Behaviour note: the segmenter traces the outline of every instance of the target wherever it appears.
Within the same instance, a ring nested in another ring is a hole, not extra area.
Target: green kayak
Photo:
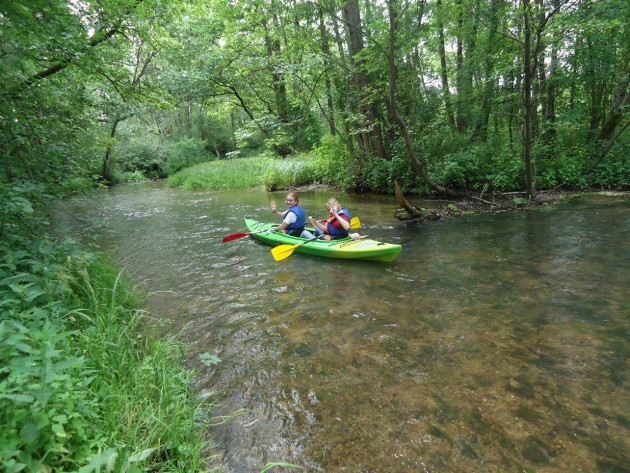
[[[401,245],[379,242],[368,238],[354,239],[350,237],[333,240],[312,240],[291,236],[278,232],[266,232],[271,228],[278,225],[274,223],[264,223],[245,217],[245,223],[253,238],[266,244],[275,247],[279,245],[292,245],[292,248],[285,247],[290,250],[289,254],[294,251],[299,253],[323,257],[366,260],[390,262],[395,259],[401,250]]]

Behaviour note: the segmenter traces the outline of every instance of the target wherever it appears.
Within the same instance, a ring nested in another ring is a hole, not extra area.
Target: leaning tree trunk
[[[603,123],[599,138],[600,140],[605,141],[610,140],[619,124],[622,122],[624,110],[630,102],[630,91],[628,90],[630,85],[630,67],[628,67],[625,77],[616,89],[614,100],[611,106],[608,119]]]
[[[113,147],[115,142],[115,138],[118,124],[125,119],[117,116],[114,121],[110,133],[110,138],[107,145],[105,154],[103,159],[102,170],[102,177],[105,182],[110,183],[112,178],[111,173],[113,162]]]
[[[390,24],[389,33],[389,50],[388,54],[389,76],[389,87],[388,100],[390,109],[390,113],[393,117],[399,128],[404,140],[408,156],[412,164],[429,188],[437,192],[451,196],[457,195],[453,190],[444,187],[432,181],[427,172],[425,163],[416,155],[413,141],[409,133],[406,123],[398,111],[396,101],[396,87],[397,75],[395,63],[395,47],[397,16],[394,6],[394,0],[387,0]]]

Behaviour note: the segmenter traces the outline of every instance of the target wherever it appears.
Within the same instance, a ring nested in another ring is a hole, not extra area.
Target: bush
[[[200,471],[204,468],[201,453],[204,444],[195,432],[198,410],[188,386],[191,373],[182,367],[182,346],[174,340],[151,340],[139,334],[138,327],[142,313],[137,310],[139,300],[128,281],[109,263],[81,250],[71,242],[50,239],[33,230],[45,228],[45,220],[36,217],[31,201],[44,199],[40,188],[27,183],[0,184],[0,221],[0,414],[0,469],[5,472],[80,471],[87,473],[93,471]]]
[[[367,161],[367,162],[363,168],[360,180],[362,189],[367,191],[379,193],[387,193],[392,187],[391,179],[392,175],[391,168],[391,162],[376,157]]]
[[[346,190],[356,188],[358,183],[357,178],[354,172],[355,166],[347,149],[341,138],[338,136],[326,136],[319,147],[308,154],[308,158],[313,171],[313,182],[336,186]]]
[[[170,143],[165,147],[164,154],[164,162],[163,169],[166,175],[171,175],[183,169],[214,159],[214,156],[210,155],[206,149],[206,141],[194,138],[187,137],[183,137],[176,142]]]

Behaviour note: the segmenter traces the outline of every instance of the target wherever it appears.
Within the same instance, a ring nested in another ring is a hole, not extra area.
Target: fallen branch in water
[[[441,218],[440,212],[434,209],[423,209],[410,204],[403,195],[397,181],[394,181],[395,194],[402,209],[397,210],[394,217],[399,220],[418,220],[425,221],[436,220]],[[406,211],[407,215],[402,214],[402,210]]]
[[[427,222],[463,212],[479,212],[512,210],[520,208],[547,204],[558,200],[560,196],[555,189],[538,191],[534,200],[526,200],[526,193],[522,191],[510,192],[500,192],[494,189],[491,182],[487,183],[478,195],[470,193],[463,196],[461,201],[449,201],[439,209],[424,209],[411,204],[403,195],[398,183],[394,181],[395,194],[401,207],[396,212],[394,216],[397,220],[406,221],[416,221]]]

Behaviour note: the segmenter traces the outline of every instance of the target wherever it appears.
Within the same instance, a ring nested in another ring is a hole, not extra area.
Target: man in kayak
[[[283,219],[282,223],[277,227],[272,230],[275,231],[280,231],[293,236],[300,236],[304,229],[306,218],[306,214],[302,207],[298,205],[298,198],[297,193],[293,192],[287,193],[286,201],[288,208],[285,212],[278,212],[276,203],[273,199],[271,202],[271,212]]]
[[[315,235],[306,230],[302,232],[301,236],[308,239],[319,238],[329,240],[347,237],[350,226],[351,217],[349,211],[344,207],[340,205],[336,199],[330,198],[325,205],[330,217],[321,221],[317,221],[309,216],[309,221],[315,228]]]

